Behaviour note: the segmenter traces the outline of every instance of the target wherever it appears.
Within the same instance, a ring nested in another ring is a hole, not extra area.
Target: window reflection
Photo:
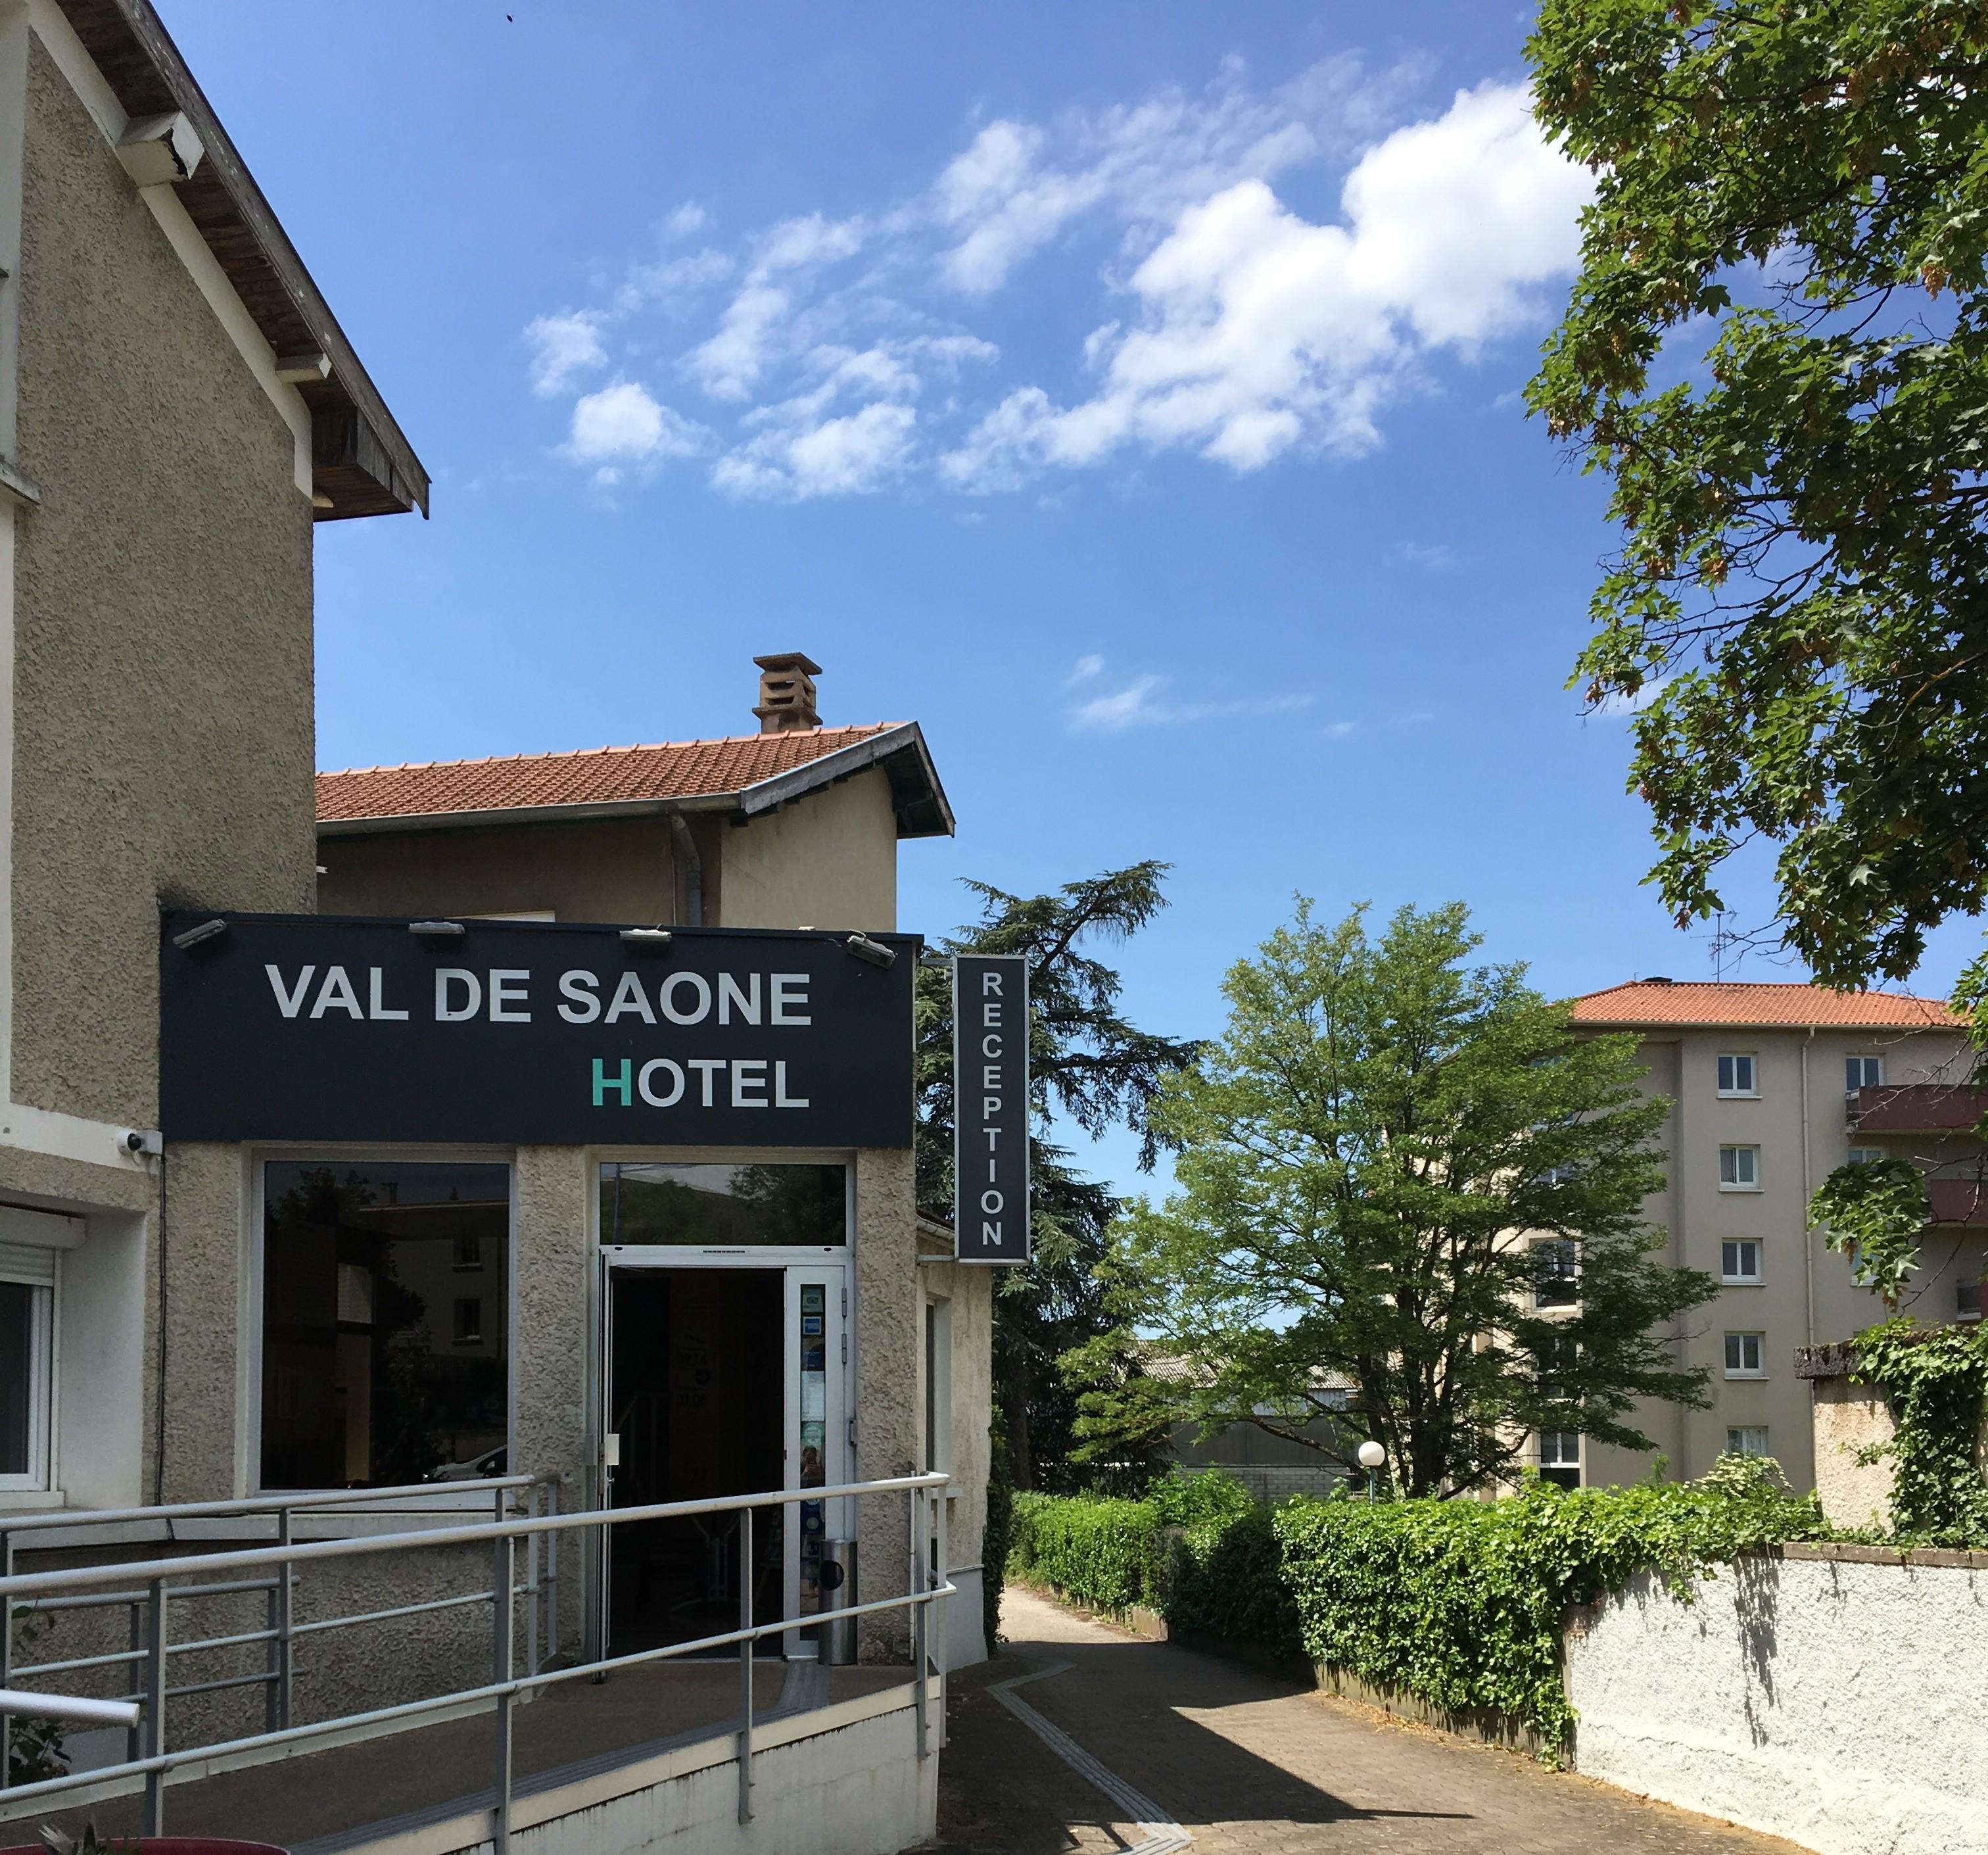
[[[847,1243],[846,1168],[840,1165],[781,1164],[671,1164],[644,1162],[604,1163],[600,1169],[600,1238],[604,1244],[738,1247],[841,1246]]]
[[[505,1166],[357,1162],[269,1163],[265,1168],[261,1485],[269,1489],[394,1485],[502,1473],[507,1417],[509,1183]],[[475,1257],[479,1295],[464,1296],[463,1258]]]

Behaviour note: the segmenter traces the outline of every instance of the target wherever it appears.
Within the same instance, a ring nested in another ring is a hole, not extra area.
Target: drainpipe
[[[1800,1220],[1804,1259],[1807,1343],[1812,1347],[1816,1342],[1814,1233],[1809,1223],[1808,1202],[1811,1191],[1809,1054],[1817,1027],[1811,1025],[1800,1050],[1801,1173]]]
[[[673,812],[669,814],[678,861],[685,871],[685,925],[694,928],[704,926],[702,864],[692,834],[681,814]]]

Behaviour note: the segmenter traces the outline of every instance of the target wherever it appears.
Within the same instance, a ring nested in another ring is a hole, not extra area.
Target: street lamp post
[[[1376,1440],[1371,1439],[1361,1443],[1357,1453],[1359,1464],[1368,1471],[1368,1496],[1370,1505],[1374,1501],[1378,1470],[1385,1461],[1385,1451],[1383,1445]]]

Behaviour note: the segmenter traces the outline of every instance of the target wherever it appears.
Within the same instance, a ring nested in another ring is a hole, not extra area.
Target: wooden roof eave
[[[329,364],[326,375],[296,387],[312,415],[315,518],[326,520],[428,509],[431,479],[148,0],[56,0],[57,6],[131,118],[181,111],[191,123],[205,150],[199,167],[174,190],[276,356],[322,354]]]

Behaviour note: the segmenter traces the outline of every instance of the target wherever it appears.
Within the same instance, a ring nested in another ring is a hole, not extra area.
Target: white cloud
[[[1137,326],[1122,333],[1109,325],[1092,336],[1087,352],[1104,376],[1100,392],[1066,409],[1036,386],[1013,391],[941,464],[948,479],[969,490],[1009,489],[1049,467],[1095,465],[1126,446],[1190,448],[1240,472],[1257,469],[1297,445],[1352,455],[1378,444],[1378,412],[1423,351],[1445,345],[1466,350],[1540,313],[1537,286],[1571,267],[1577,252],[1577,215],[1592,181],[1543,141],[1520,86],[1487,86],[1459,94],[1442,119],[1397,130],[1362,157],[1341,191],[1345,223],[1314,225],[1289,211],[1263,180],[1242,180],[1188,209],[1129,279],[1141,311]]]
[[[542,397],[555,397],[568,389],[576,375],[605,364],[608,357],[600,339],[600,318],[595,313],[583,312],[538,317],[526,327],[525,337],[535,349],[529,375],[533,391]]]
[[[1408,66],[1374,80],[1345,59],[1319,64],[1280,88],[1254,89],[1234,62],[1199,94],[1169,89],[1115,107],[979,123],[952,161],[894,198],[845,214],[796,213],[720,243],[701,204],[685,200],[656,221],[650,254],[599,282],[597,306],[541,316],[528,327],[535,391],[575,398],[568,458],[648,458],[717,449],[712,482],[727,493],[788,497],[861,493],[915,471],[973,494],[1016,489],[1043,476],[1180,450],[1247,473],[1290,454],[1355,456],[1378,444],[1390,401],[1432,385],[1437,357],[1461,361],[1543,316],[1546,286],[1571,268],[1589,177],[1545,144],[1519,86],[1486,83],[1401,126]],[[1023,278],[1034,254],[1082,239],[1097,284],[1070,380],[994,373],[1001,354],[958,317]],[[620,379],[580,398],[590,373],[651,368],[669,352],[681,377],[723,411],[721,438]],[[1315,175],[1329,161],[1345,164],[1335,211],[1314,215]],[[1131,708],[1182,710],[1150,692]],[[1410,547],[1404,558],[1433,567],[1436,550]],[[670,325],[696,317],[688,346]]]
[[[696,201],[687,199],[674,209],[664,220],[664,230],[666,236],[673,240],[689,237],[703,228],[708,223],[708,215],[705,209]]]
[[[1185,723],[1222,716],[1259,716],[1309,707],[1314,698],[1307,693],[1293,693],[1273,698],[1175,702],[1162,699],[1170,679],[1150,672],[1138,676],[1121,689],[1085,701],[1070,712],[1071,726],[1080,730],[1117,733],[1136,726]]]
[[[1267,178],[1337,143],[1364,123],[1378,87],[1365,83],[1354,59],[1327,59],[1266,96],[1250,93],[1236,63],[1199,98],[1169,88],[1140,103],[1067,116],[1050,130],[1003,118],[988,124],[943,172],[932,191],[932,207],[955,240],[941,260],[946,283],[969,296],[984,296],[1002,286],[1018,265],[1094,208],[1109,208],[1128,226],[1133,247],[1151,242],[1142,228],[1170,223],[1185,208],[1244,178]]]
[[[805,499],[820,496],[860,493],[874,490],[901,469],[912,449],[917,416],[909,406],[876,401],[849,415],[830,418],[813,425],[764,433],[718,460],[712,473],[715,486],[735,496]]]
[[[1094,679],[1101,674],[1105,666],[1105,659],[1100,654],[1087,654],[1077,659],[1066,681],[1066,687],[1073,687],[1078,684]]]
[[[1399,557],[1408,564],[1433,570],[1446,569],[1452,562],[1453,554],[1450,546],[1444,543],[1422,543],[1408,539],[1399,543],[1397,550]]]
[[[610,465],[623,462],[655,461],[695,455],[706,447],[709,435],[702,428],[657,401],[640,383],[618,380],[597,392],[581,398],[575,405],[565,455],[578,463]]]

